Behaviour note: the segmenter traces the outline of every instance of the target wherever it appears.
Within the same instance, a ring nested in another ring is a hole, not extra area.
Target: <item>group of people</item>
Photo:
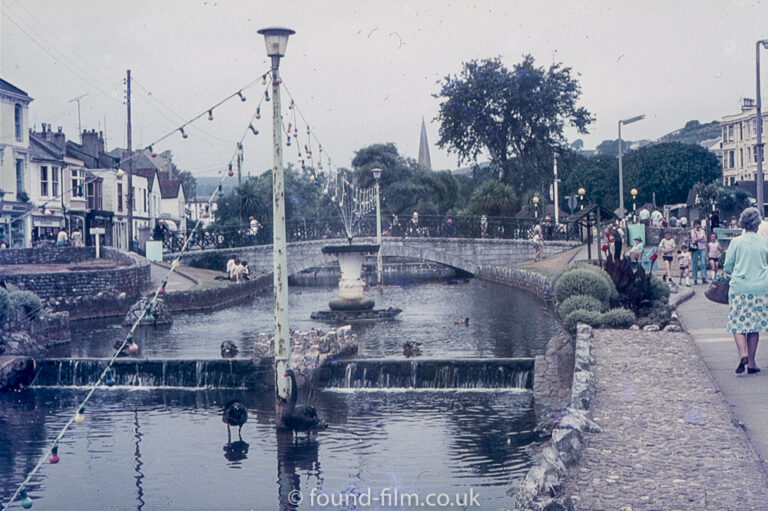
[[[80,230],[78,229],[73,230],[70,238],[66,229],[62,228],[58,232],[55,245],[58,247],[67,246],[84,246],[82,234]]]
[[[228,279],[240,283],[249,280],[250,272],[248,266],[248,262],[240,259],[234,256],[233,256],[226,262],[226,268]]]
[[[700,220],[695,220],[693,228],[690,232],[690,242],[685,242],[678,248],[671,232],[667,231],[659,244],[659,248],[665,267],[664,280],[673,283],[672,270],[672,262],[677,259],[679,270],[678,285],[683,285],[683,280],[686,286],[691,286],[691,271],[693,275],[693,285],[698,284],[700,273],[702,283],[707,284],[707,277],[714,279],[718,272],[722,256],[725,255],[725,251],[716,234],[710,233],[709,240]]]

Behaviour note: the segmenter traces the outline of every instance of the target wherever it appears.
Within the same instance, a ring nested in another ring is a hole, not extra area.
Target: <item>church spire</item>
[[[432,170],[429,150],[429,146],[427,138],[425,122],[422,116],[422,121],[420,139],[419,153],[418,160],[419,165],[424,168],[430,170]]]

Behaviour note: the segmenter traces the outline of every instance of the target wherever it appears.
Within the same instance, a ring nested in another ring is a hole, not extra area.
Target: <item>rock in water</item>
[[[155,302],[150,311],[154,320],[148,325],[169,325],[173,323],[172,316],[169,309],[163,300],[158,298]],[[146,298],[142,298],[132,305],[123,322],[123,326],[132,326],[138,317],[142,319],[138,326],[147,325],[143,320],[146,314],[146,308],[150,300]]]

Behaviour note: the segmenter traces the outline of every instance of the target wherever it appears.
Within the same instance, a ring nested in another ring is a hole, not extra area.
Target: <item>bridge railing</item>
[[[421,215],[417,218],[388,215],[382,218],[382,236],[405,238],[409,237],[515,239],[532,239],[534,226],[541,221],[544,240],[581,240],[581,232],[577,224],[561,224],[556,227],[552,221],[532,218],[490,217],[484,223],[480,217]],[[272,224],[263,225],[258,229],[251,229],[248,224],[230,226],[213,226],[186,231],[165,232],[162,240],[165,252],[178,252],[189,237],[189,250],[222,249],[267,244],[272,244]],[[308,220],[293,220],[286,224],[286,241],[291,242],[346,238],[347,234],[340,218],[331,217]],[[376,215],[367,215],[359,221],[359,228],[354,237],[376,237]]]

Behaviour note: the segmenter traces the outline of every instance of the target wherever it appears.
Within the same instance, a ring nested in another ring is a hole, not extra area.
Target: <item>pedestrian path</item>
[[[155,289],[160,286],[161,282],[164,278],[168,278],[168,282],[166,286],[166,292],[177,291],[190,289],[198,284],[193,279],[176,271],[169,274],[169,265],[164,263],[163,264],[152,262],[150,265],[152,285]]]
[[[765,368],[761,373],[750,375],[736,375],[734,371],[738,363],[738,357],[733,336],[725,330],[729,306],[708,301],[704,296],[705,286],[694,286],[696,292],[693,298],[677,307],[683,327],[694,337],[696,346],[714,381],[732,407],[736,419],[745,425],[750,439],[763,464],[768,457],[768,339],[763,338],[756,357],[758,367]]]
[[[733,423],[731,410],[713,384],[691,338],[685,333],[620,330],[595,330],[593,348],[596,395],[591,408],[594,420],[602,427],[603,433],[585,433],[585,446],[580,463],[570,469],[566,489],[577,511],[620,510],[624,511],[653,510],[765,510],[768,506],[768,485],[754,453],[742,429]]]

